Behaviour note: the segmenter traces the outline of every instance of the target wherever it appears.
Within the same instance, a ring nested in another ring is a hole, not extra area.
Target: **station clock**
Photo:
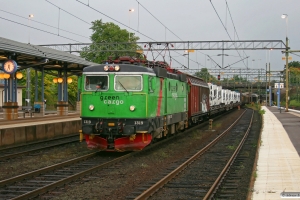
[[[16,72],[17,68],[17,63],[13,60],[8,60],[4,62],[3,66],[3,70],[5,73],[12,74]]]

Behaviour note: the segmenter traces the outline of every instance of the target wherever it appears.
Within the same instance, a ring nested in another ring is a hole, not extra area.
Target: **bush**
[[[265,110],[263,109],[261,110],[259,110],[259,114],[262,114],[260,115],[265,114]]]
[[[296,100],[291,100],[289,105],[292,106],[296,107],[300,107],[300,102]]]

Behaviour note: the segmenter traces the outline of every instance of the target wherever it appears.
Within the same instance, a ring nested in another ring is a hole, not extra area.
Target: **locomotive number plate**
[[[83,123],[86,124],[91,124],[91,120],[83,120]]]
[[[143,121],[134,121],[134,125],[143,125]]]

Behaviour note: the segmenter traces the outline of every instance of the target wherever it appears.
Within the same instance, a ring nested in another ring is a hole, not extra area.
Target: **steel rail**
[[[213,195],[220,185],[225,176],[230,168],[235,159],[243,146],[244,143],[247,138],[248,135],[252,126],[254,111],[253,111],[251,119],[247,130],[245,134],[240,143],[231,157],[218,177],[211,187],[207,193],[204,197],[203,200],[211,199]]]
[[[203,148],[200,150],[190,158],[163,178],[159,181],[153,185],[137,197],[136,196],[135,200],[141,200],[146,199],[152,195],[172,179],[177,175],[189,165],[198,157],[201,155],[215,144],[235,125],[241,118],[245,113],[247,111],[245,110],[234,123],[230,125],[227,129],[216,138]]]
[[[0,181],[0,187],[1,187],[17,182],[43,173],[54,170],[58,168],[59,168],[76,163],[80,161],[85,160],[96,155],[99,152],[95,152],[90,154],[82,156],[78,158],[71,159],[67,161],[46,167],[30,172],[20,175],[7,179]]]
[[[31,153],[37,151],[46,149],[63,145],[70,143],[79,142],[78,138],[78,134],[68,137],[75,137],[77,136],[77,139],[63,142],[55,144],[52,144],[41,147],[35,148],[26,151],[16,152],[18,153],[13,153],[2,156],[0,156],[0,161],[3,160],[9,159],[10,158],[14,158],[23,155]],[[63,137],[65,138],[56,138],[52,140],[49,140],[36,143],[30,145],[37,145],[49,142],[53,142],[54,141],[69,138],[67,137]],[[19,148],[21,147],[14,147],[12,148],[2,149],[0,150],[0,154],[5,151]],[[31,146],[29,145],[24,145],[23,147],[27,146]]]
[[[32,191],[19,196],[11,199],[12,200],[20,200],[32,198],[45,193],[50,190],[56,188],[65,184],[73,181],[79,178],[92,173],[102,168],[109,166],[113,164],[121,161],[127,159],[127,158],[132,156],[135,155],[135,152],[133,153],[130,153],[120,157],[113,160],[97,166],[93,167],[89,169],[73,175],[50,184]],[[138,152],[136,152],[136,153],[140,153]]]
[[[52,183],[43,187],[34,190],[13,198],[11,199],[24,199],[33,198],[37,196],[45,193],[49,191],[65,184],[73,181],[81,177],[85,176],[103,168],[126,159],[130,157],[141,153],[142,152],[137,151],[139,152],[134,152],[105,163],[91,168],[85,171],[80,172],[71,176]],[[84,160],[89,157],[93,157],[98,153],[93,153],[86,156],[87,157],[83,156],[82,157],[73,159],[65,162],[48,167],[21,175],[8,179],[1,181],[0,182],[0,187],[2,187],[22,180],[42,174],[49,171],[52,171],[59,168],[79,162],[80,160]],[[159,144],[163,145],[166,141],[173,139],[177,137],[171,137],[167,139],[152,145],[145,149],[142,153],[147,151],[148,150],[155,148]],[[191,131],[195,128],[199,126],[202,126],[204,124],[199,125],[191,128],[186,131]],[[217,116],[216,118],[220,117],[221,116]],[[186,132],[182,132],[182,135],[184,133]]]

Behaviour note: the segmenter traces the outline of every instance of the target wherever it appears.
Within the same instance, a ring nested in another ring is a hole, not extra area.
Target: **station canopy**
[[[44,70],[53,70],[57,71],[65,69],[69,72],[73,74],[79,74],[82,72],[83,68],[87,66],[96,65],[97,63],[90,62],[78,56],[65,52],[44,47],[36,45],[28,44],[23,43],[15,41],[0,37],[0,66],[6,60],[10,58],[16,61],[18,66],[18,71],[29,68],[38,68],[44,66]]]

